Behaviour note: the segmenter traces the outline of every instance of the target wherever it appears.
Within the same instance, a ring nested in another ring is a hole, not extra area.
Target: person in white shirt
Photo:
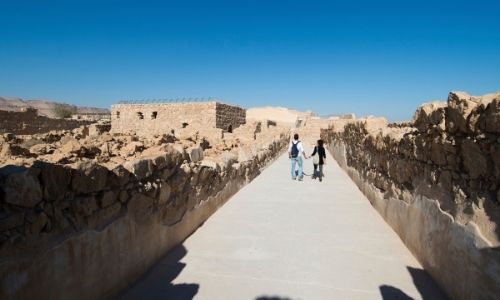
[[[299,135],[294,133],[294,140],[291,141],[289,145],[288,150],[289,157],[291,161],[291,172],[292,180],[298,178],[299,182],[303,180],[303,161],[301,155],[302,154],[305,160],[307,158],[302,143],[299,139]],[[296,166],[298,163],[298,173],[296,173]]]

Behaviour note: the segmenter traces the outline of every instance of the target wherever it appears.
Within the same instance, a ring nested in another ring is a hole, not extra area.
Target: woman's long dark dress
[[[320,146],[316,146],[314,149],[314,152],[310,155],[313,156],[316,154],[319,155],[319,166],[318,164],[314,164],[314,168],[313,179],[317,177],[321,182],[323,175],[323,169],[324,161],[326,158],[326,152],[324,147]],[[318,165],[319,167],[319,172],[318,169]]]

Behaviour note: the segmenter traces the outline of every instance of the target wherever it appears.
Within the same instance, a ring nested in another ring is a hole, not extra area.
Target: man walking
[[[301,181],[303,180],[303,161],[301,155],[300,157],[301,153],[304,157],[304,159],[307,159],[303,146],[300,140],[299,141],[299,136],[298,134],[294,134],[294,140],[291,141],[289,145],[288,150],[289,157],[291,160],[291,172],[292,180],[295,180],[298,175],[298,180]],[[297,164],[298,164],[298,174],[297,174],[295,169]]]

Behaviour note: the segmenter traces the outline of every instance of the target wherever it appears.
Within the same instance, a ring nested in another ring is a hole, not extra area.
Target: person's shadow
[[[121,295],[117,298],[122,300],[137,299],[155,299],[188,300],[193,299],[198,292],[199,288],[199,284],[189,283],[174,284],[172,283],[182,271],[186,264],[179,262],[187,253],[186,249],[182,244],[175,247],[139,280]]]
[[[408,266],[407,268],[411,276],[412,276],[413,282],[419,293],[422,299],[448,299],[444,292],[441,290],[430,276],[425,270],[411,267]],[[381,295],[384,300],[405,300],[414,299],[406,294],[401,290],[395,287],[388,285],[382,285],[379,287]]]

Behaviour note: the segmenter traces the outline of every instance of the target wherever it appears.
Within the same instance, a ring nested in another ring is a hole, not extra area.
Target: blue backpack
[[[299,154],[298,145],[300,142],[301,141],[297,141],[297,143],[294,143],[292,140],[292,144],[291,153],[292,158],[296,158]]]

